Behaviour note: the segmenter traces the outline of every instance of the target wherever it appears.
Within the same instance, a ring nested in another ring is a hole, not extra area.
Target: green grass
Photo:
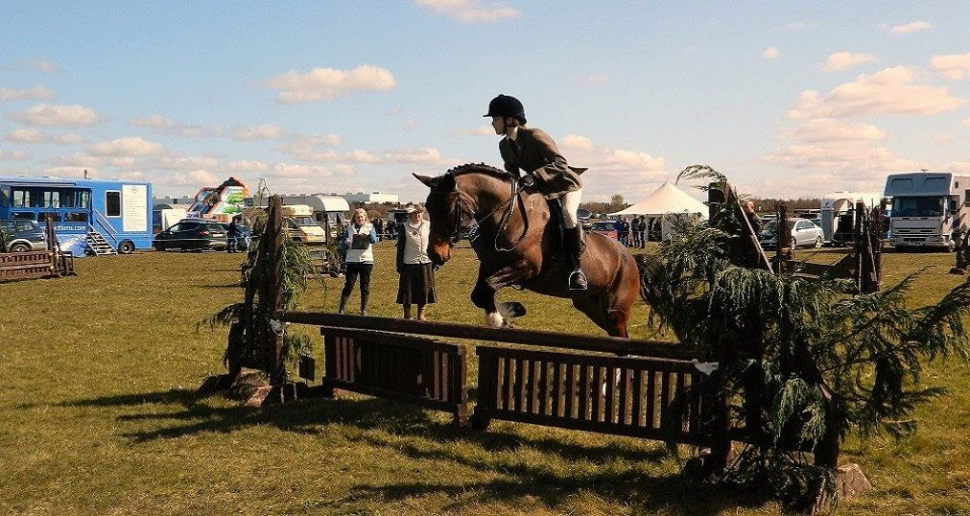
[[[151,253],[76,261],[79,277],[1,284],[0,336],[0,514],[501,514],[775,514],[780,506],[749,495],[688,487],[679,477],[680,460],[667,455],[661,443],[495,421],[485,434],[453,430],[448,415],[361,396],[335,400],[308,400],[262,409],[246,408],[219,396],[200,398],[194,392],[206,376],[221,373],[226,329],[197,332],[195,323],[241,297],[237,283],[241,255]],[[920,432],[904,440],[851,438],[844,447],[843,461],[859,463],[875,487],[872,492],[842,504],[841,514],[970,514],[970,375],[965,365],[953,360],[928,366],[925,382],[949,389],[948,395],[916,411]],[[453,260],[438,272],[440,302],[429,309],[431,319],[480,324],[484,316],[467,301],[477,266],[470,249],[458,249]],[[914,307],[934,301],[964,278],[947,274],[954,256],[942,254],[886,254],[886,281],[892,283],[928,264],[935,266],[919,278],[910,298]],[[545,298],[526,292],[506,291],[500,298],[522,300],[531,311],[517,326],[585,334],[603,334],[562,300]],[[379,244],[370,311],[375,315],[400,317],[391,245]],[[302,310],[335,311],[342,280],[314,281],[299,306]],[[645,325],[648,309],[638,303],[631,331],[635,337],[653,337]],[[836,254],[823,250],[813,260],[835,262]],[[310,328],[298,329],[314,337],[319,351],[319,336]]]

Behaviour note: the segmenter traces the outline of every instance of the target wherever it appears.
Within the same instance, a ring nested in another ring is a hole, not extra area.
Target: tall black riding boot
[[[585,244],[582,226],[578,225],[574,228],[565,228],[567,248],[573,269],[568,278],[568,285],[570,290],[587,290],[587,279],[581,268],[581,257],[585,249]]]
[[[340,314],[344,314],[345,312],[345,308],[349,298],[349,295],[342,295],[340,301],[338,312]]]

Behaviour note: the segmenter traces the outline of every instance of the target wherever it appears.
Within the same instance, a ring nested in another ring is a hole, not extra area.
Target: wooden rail
[[[65,275],[73,275],[73,258],[68,254],[51,251],[29,251],[13,253],[0,253],[0,281],[9,281],[55,277]]]
[[[484,340],[522,345],[550,347],[583,351],[609,353],[619,355],[646,356],[679,360],[702,359],[698,351],[675,342],[644,340],[632,340],[612,337],[582,336],[543,331],[502,328],[491,328],[480,326],[398,319],[321,313],[288,312],[276,314],[278,319],[287,322],[320,326],[339,327],[474,340]]]

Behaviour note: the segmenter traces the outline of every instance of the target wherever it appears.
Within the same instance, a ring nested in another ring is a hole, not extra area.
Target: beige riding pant
[[[579,224],[577,212],[581,202],[582,192],[582,188],[568,192],[559,198],[561,204],[564,223],[564,227],[568,229],[574,228]]]

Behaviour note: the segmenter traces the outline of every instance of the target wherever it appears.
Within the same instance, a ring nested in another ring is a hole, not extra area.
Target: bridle
[[[499,237],[504,233],[510,219],[515,210],[516,199],[523,203],[520,195],[525,185],[513,178],[510,184],[511,190],[509,199],[500,204],[482,216],[477,217],[474,209],[467,207],[463,199],[464,192],[458,189],[457,182],[451,191],[431,191],[431,195],[444,195],[455,198],[453,212],[452,226],[448,234],[451,245],[457,244],[463,231],[469,230],[469,241],[473,242],[478,237],[477,230],[481,221],[485,220],[502,208],[508,207],[500,220],[499,229],[496,233],[494,244],[495,250],[499,252],[509,252],[515,249],[527,235],[529,228],[528,216],[523,216],[524,230],[510,247],[504,248],[499,245]],[[525,213],[524,204],[522,212]]]

